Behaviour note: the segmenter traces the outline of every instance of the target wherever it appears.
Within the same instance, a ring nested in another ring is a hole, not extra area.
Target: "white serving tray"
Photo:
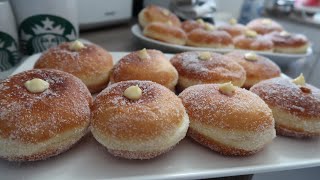
[[[154,159],[148,160],[127,160],[114,157],[111,155],[89,134],[83,140],[68,151],[50,159],[43,161],[24,163],[16,163],[0,160],[0,179],[9,179],[16,180],[20,179],[29,180],[44,180],[67,179],[71,180],[114,179],[137,179],[141,180],[152,179],[198,179],[259,173],[295,169],[309,167],[320,166],[320,139],[297,139],[282,137],[278,137],[262,151],[252,156],[246,157],[228,157],[222,156],[198,144],[187,138],[182,141],[171,151]],[[32,56],[25,61],[16,69],[15,74],[32,68],[39,55],[39,54]],[[128,53],[126,52],[112,52],[115,62]]]
[[[165,52],[174,52],[195,51],[211,51],[219,53],[227,53],[235,49],[226,49],[206,48],[196,47],[177,45],[167,43],[152,39],[145,36],[143,34],[138,24],[136,24],[131,27],[131,31],[133,35],[147,47],[149,48],[153,48],[161,50]],[[269,58],[276,63],[281,66],[286,66],[293,62],[311,55],[312,53],[312,49],[310,46],[305,54],[288,54],[282,53],[266,52],[254,51],[257,53],[261,55],[265,56]],[[247,50],[242,50],[245,51]]]

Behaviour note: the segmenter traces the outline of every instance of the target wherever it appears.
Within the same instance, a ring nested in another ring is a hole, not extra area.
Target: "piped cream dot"
[[[305,86],[305,79],[303,74],[301,73],[298,77],[292,80],[293,83],[300,86]]]
[[[78,51],[84,48],[85,48],[85,46],[81,41],[77,40],[73,41],[75,42],[71,42],[70,46],[69,44],[69,49],[73,51]]]
[[[49,83],[43,80],[38,78],[35,78],[31,80],[25,82],[24,85],[27,89],[29,92],[34,93],[38,93],[43,92],[49,88]]]
[[[207,51],[203,52],[200,52],[198,56],[200,60],[206,61],[210,59],[211,57],[211,53]]]
[[[146,49],[146,48],[141,49],[143,50],[138,51],[138,57],[141,59],[150,59],[151,58]]]
[[[141,98],[142,94],[142,90],[136,85],[135,86],[131,86],[129,87],[125,90],[123,95],[127,98],[131,100],[137,100]]]
[[[247,54],[246,52],[244,56],[246,60],[253,61],[257,61],[258,59],[258,57],[256,53],[252,52],[248,52]]]
[[[231,18],[229,21],[229,24],[233,25],[237,24],[237,20],[235,18]]]
[[[258,35],[257,32],[256,32],[252,30],[246,30],[245,32],[245,36],[248,37],[254,38]]]
[[[230,82],[226,83],[224,83],[219,85],[219,90],[222,94],[229,95],[227,96],[233,95],[234,91],[235,93],[236,87]]]

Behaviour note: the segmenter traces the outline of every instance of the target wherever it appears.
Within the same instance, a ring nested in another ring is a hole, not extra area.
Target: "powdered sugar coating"
[[[42,54],[36,63],[35,62],[34,68],[38,68],[42,69],[44,68],[51,69],[55,69],[70,73],[79,78],[84,82],[92,93],[100,91],[106,86],[109,80],[109,73],[113,65],[112,57],[110,53],[100,47],[96,45],[90,44],[85,44],[85,47],[77,51],[69,50],[70,42],[66,42],[68,43],[63,43],[58,46],[51,48]]]
[[[299,86],[291,82],[293,80],[280,77],[279,78],[275,78],[263,81],[253,86],[250,90],[255,93],[263,99],[271,108],[276,107],[288,112],[289,113],[298,116],[309,118],[320,118],[320,90],[308,84],[305,86],[310,89],[311,89],[311,93],[306,93],[301,90]]]
[[[232,81],[236,85],[242,85],[245,80],[246,73],[244,69],[237,63],[233,61],[229,58],[217,53],[210,52],[211,56],[209,60],[204,61],[199,59],[199,52],[185,52],[176,55],[170,60],[173,65],[177,70],[180,76],[186,77],[186,78],[195,80],[199,80],[205,83],[225,82]]]
[[[77,78],[69,74],[55,70],[29,70],[10,77],[0,83],[0,134],[1,138],[7,139],[24,143],[37,143],[45,141],[62,133],[69,130],[88,126],[90,115],[90,106],[92,102],[92,98],[88,90],[82,82]],[[34,78],[39,78],[49,82],[49,88],[41,93],[32,93],[27,90],[24,85],[25,82]]]
[[[230,96],[220,93],[218,84],[204,84],[200,85],[192,86],[183,91],[179,96],[182,100],[190,119],[190,126],[192,127],[193,122],[201,123],[206,126],[230,130],[240,130],[261,132],[274,126],[274,121],[271,110],[268,107],[258,96],[244,89],[236,88],[234,94]]]
[[[167,59],[161,51],[149,49],[148,48],[147,52],[150,58],[146,59],[141,59],[139,56],[139,51],[133,52],[123,57],[119,61],[114,67],[111,73],[110,78],[111,83],[123,81],[134,80],[147,80],[155,82],[160,84],[168,88],[173,90],[178,80],[178,72]]]
[[[92,112],[92,128],[98,129],[99,131],[104,133],[105,136],[121,140],[127,140],[129,139],[139,141],[144,141],[151,140],[159,136],[166,136],[170,137],[181,124],[182,123],[185,111],[180,99],[172,92],[163,86],[150,81],[123,81],[111,85],[101,92],[95,99]],[[138,100],[130,100],[123,96],[124,89],[136,84],[142,91],[142,97]]]

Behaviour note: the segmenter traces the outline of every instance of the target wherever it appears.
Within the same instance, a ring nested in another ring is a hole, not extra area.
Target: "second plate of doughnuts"
[[[152,48],[167,52],[171,52],[175,53],[177,52],[192,51],[211,51],[221,53],[227,53],[234,50],[235,49],[227,48],[215,48],[197,47],[178,45],[168,43],[160,41],[144,36],[142,31],[138,24],[136,24],[131,27],[131,31],[132,33],[145,47]],[[257,51],[258,54],[265,56],[269,58],[279,65],[281,66],[285,66],[295,61],[305,57],[310,56],[313,52],[311,47],[310,46],[305,54],[288,54],[284,53],[268,52],[261,52]]]

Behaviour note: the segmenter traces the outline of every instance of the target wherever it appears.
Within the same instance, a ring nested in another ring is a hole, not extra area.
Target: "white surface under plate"
[[[29,180],[42,180],[65,179],[74,180],[101,179],[137,179],[141,180],[150,179],[197,179],[215,177],[229,176],[286,170],[308,167],[320,166],[320,139],[295,139],[282,137],[278,137],[262,151],[252,156],[246,157],[228,157],[222,156],[198,144],[187,138],[182,141],[172,150],[154,159],[148,160],[128,160],[116,158],[111,155],[98,143],[93,139],[91,135],[88,135],[79,143],[66,152],[44,161],[24,163],[16,163],[0,160],[0,169],[1,179],[9,179],[16,180],[20,179]],[[14,73],[30,69],[38,58],[40,54],[29,57]],[[113,56],[116,61],[128,53],[114,52]]]
[[[226,49],[220,48],[222,49],[208,48],[196,47],[188,46],[176,45],[163,42],[153,39],[144,36],[138,24],[136,24],[131,27],[131,31],[133,35],[137,38],[147,47],[161,50],[165,52],[174,52],[195,51],[211,51],[221,53],[226,53],[231,51],[234,49]],[[265,56],[269,58],[279,65],[282,66],[286,66],[291,63],[295,61],[306,57],[312,54],[312,49],[310,46],[305,54],[291,54],[279,53],[267,52],[263,52],[255,51],[259,54]],[[247,50],[242,50],[245,51]]]

